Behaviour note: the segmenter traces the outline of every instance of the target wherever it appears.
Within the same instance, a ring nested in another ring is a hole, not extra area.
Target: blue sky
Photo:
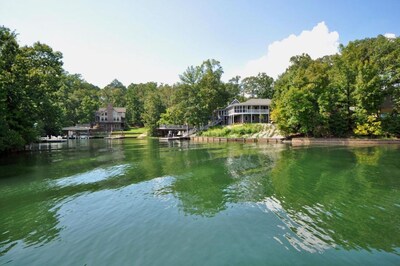
[[[235,75],[255,75],[261,71],[275,77],[287,67],[289,57],[298,53],[307,52],[316,57],[337,52],[337,45],[341,43],[345,44],[352,40],[389,33],[400,36],[400,1],[394,0],[367,1],[351,0],[321,1],[313,0],[295,1],[252,1],[228,0],[200,1],[180,0],[106,1],[72,0],[68,1],[40,0],[0,0],[0,24],[16,31],[21,45],[30,45],[36,41],[45,43],[62,52],[65,69],[71,73],[80,73],[87,81],[102,87],[116,78],[126,84],[152,81],[170,83],[178,81],[178,76],[190,65],[199,65],[204,59],[213,58],[219,60],[225,71],[224,81]]]

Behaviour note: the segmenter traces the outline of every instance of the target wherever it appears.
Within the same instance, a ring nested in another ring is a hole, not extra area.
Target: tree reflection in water
[[[211,219],[237,204],[257,205],[262,211],[275,214],[281,222],[282,233],[273,236],[276,241],[309,252],[321,252],[330,248],[380,250],[396,253],[399,246],[400,197],[398,193],[400,185],[398,161],[399,147],[326,147],[294,148],[284,145],[256,145],[232,143],[217,144],[163,143],[151,139],[109,143],[96,141],[72,148],[5,159],[0,162],[4,176],[0,181],[0,219],[1,223],[0,246],[0,255],[4,254],[21,240],[26,246],[43,244],[58,238],[62,229],[57,216],[57,210],[63,202],[85,194],[105,190],[117,190],[146,181],[158,180],[166,177],[171,182],[160,182],[148,193],[173,195],[178,201],[178,208],[187,215]]]

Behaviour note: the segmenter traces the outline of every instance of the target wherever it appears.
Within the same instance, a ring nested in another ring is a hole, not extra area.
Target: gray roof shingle
[[[250,99],[245,102],[242,103],[232,104],[232,106],[250,106],[267,105],[271,105],[271,99]]]

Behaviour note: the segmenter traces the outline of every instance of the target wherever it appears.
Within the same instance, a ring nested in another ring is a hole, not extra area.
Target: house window
[[[103,123],[104,120],[102,116],[101,120]]]
[[[107,117],[106,116],[105,121],[107,121]]]
[[[105,112],[106,117],[107,116],[107,112]]]

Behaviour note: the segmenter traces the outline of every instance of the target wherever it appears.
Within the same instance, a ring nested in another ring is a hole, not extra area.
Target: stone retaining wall
[[[359,145],[367,145],[388,144],[400,144],[400,139],[361,139],[341,138],[293,138],[291,142],[293,146],[304,145]]]
[[[235,138],[215,137],[208,137],[200,136],[196,136],[190,138],[191,141],[200,142],[232,142],[251,143],[281,143],[283,139],[273,138]]]

